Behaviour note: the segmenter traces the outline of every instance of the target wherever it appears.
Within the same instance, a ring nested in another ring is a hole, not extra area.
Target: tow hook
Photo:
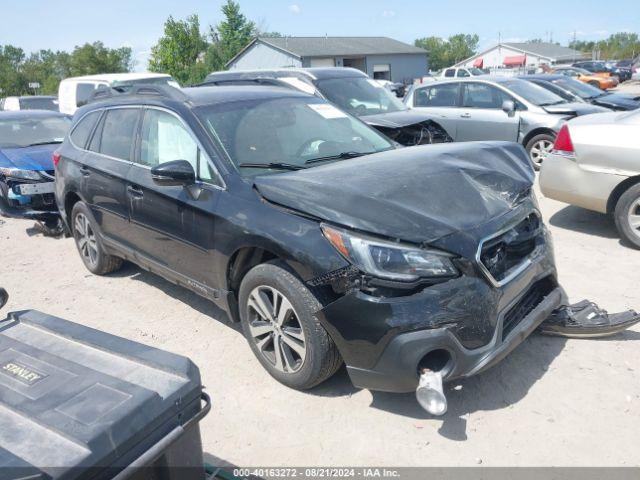
[[[440,416],[445,414],[447,410],[447,400],[443,390],[443,381],[441,372],[435,372],[425,368],[421,372],[418,386],[416,390],[416,398],[421,407],[429,413],[433,415]]]

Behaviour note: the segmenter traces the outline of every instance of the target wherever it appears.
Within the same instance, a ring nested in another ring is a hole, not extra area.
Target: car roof
[[[87,110],[113,105],[123,105],[140,104],[159,105],[178,102],[193,107],[229,103],[236,101],[298,97],[317,98],[297,90],[284,87],[257,85],[240,86],[235,85],[223,86],[206,86],[177,89],[173,87],[152,87],[160,94],[129,94],[125,93],[98,100],[87,105]],[[147,88],[141,84],[140,88]]]
[[[208,75],[205,81],[227,81],[244,80],[263,77],[305,77],[310,80],[318,80],[338,78],[367,77],[365,73],[357,69],[348,67],[314,67],[310,68],[292,68],[270,69],[240,70],[213,72]]]
[[[538,80],[551,81],[561,79],[567,79],[567,76],[560,74],[532,74],[528,75],[521,75],[515,78],[527,80]]]
[[[34,118],[61,117],[69,117],[68,115],[59,112],[47,110],[37,110],[32,110],[4,111],[0,111],[0,120],[14,120]]]
[[[100,74],[72,77],[63,80],[63,81],[70,80],[76,80],[80,81],[84,80],[93,81],[102,81],[109,82],[116,81],[139,80],[149,78],[160,78],[164,77],[169,78],[170,74],[145,72],[141,72],[137,73],[126,73],[104,74]]]
[[[479,75],[481,76],[465,77],[448,77],[439,79],[437,82],[432,82],[420,85],[420,87],[425,86],[431,86],[445,83],[460,82],[477,82],[498,83],[496,84],[504,83],[516,80],[520,80],[519,77],[511,76],[489,75]]]

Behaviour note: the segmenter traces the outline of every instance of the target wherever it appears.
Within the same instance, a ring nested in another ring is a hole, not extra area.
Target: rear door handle
[[[467,112],[460,114],[461,119],[462,118],[470,118],[471,116],[471,114]]]
[[[90,169],[86,166],[84,165],[80,167],[80,171],[83,176],[89,176],[90,174]]]
[[[144,194],[141,188],[137,186],[134,186],[130,185],[128,186],[127,187],[127,191],[130,196],[135,199],[139,199],[143,198]]]

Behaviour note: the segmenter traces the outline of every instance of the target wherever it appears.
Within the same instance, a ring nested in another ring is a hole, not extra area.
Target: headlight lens
[[[29,170],[25,170],[13,168],[0,168],[0,174],[6,177],[10,177],[29,180],[39,180],[43,177],[36,171]]]
[[[450,255],[444,252],[407,246],[352,233],[345,230],[325,225],[321,225],[322,231],[330,243],[349,261],[365,272],[377,277],[400,281],[414,281],[424,277],[432,277],[455,276],[459,274],[451,260]]]

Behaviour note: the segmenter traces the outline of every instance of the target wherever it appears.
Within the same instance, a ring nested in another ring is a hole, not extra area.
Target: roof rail
[[[240,86],[245,85],[257,84],[271,86],[279,86],[292,89],[296,89],[294,86],[287,82],[273,77],[255,77],[253,78],[242,78],[207,80],[203,81],[202,83],[193,85],[193,87],[213,86],[230,85]]]
[[[162,97],[181,102],[189,101],[189,97],[183,93],[180,89],[167,85],[147,84],[142,83],[138,84],[127,84],[125,83],[114,87],[100,87],[95,90],[87,102],[90,103],[106,99],[115,97],[119,98],[133,96],[139,96]]]

